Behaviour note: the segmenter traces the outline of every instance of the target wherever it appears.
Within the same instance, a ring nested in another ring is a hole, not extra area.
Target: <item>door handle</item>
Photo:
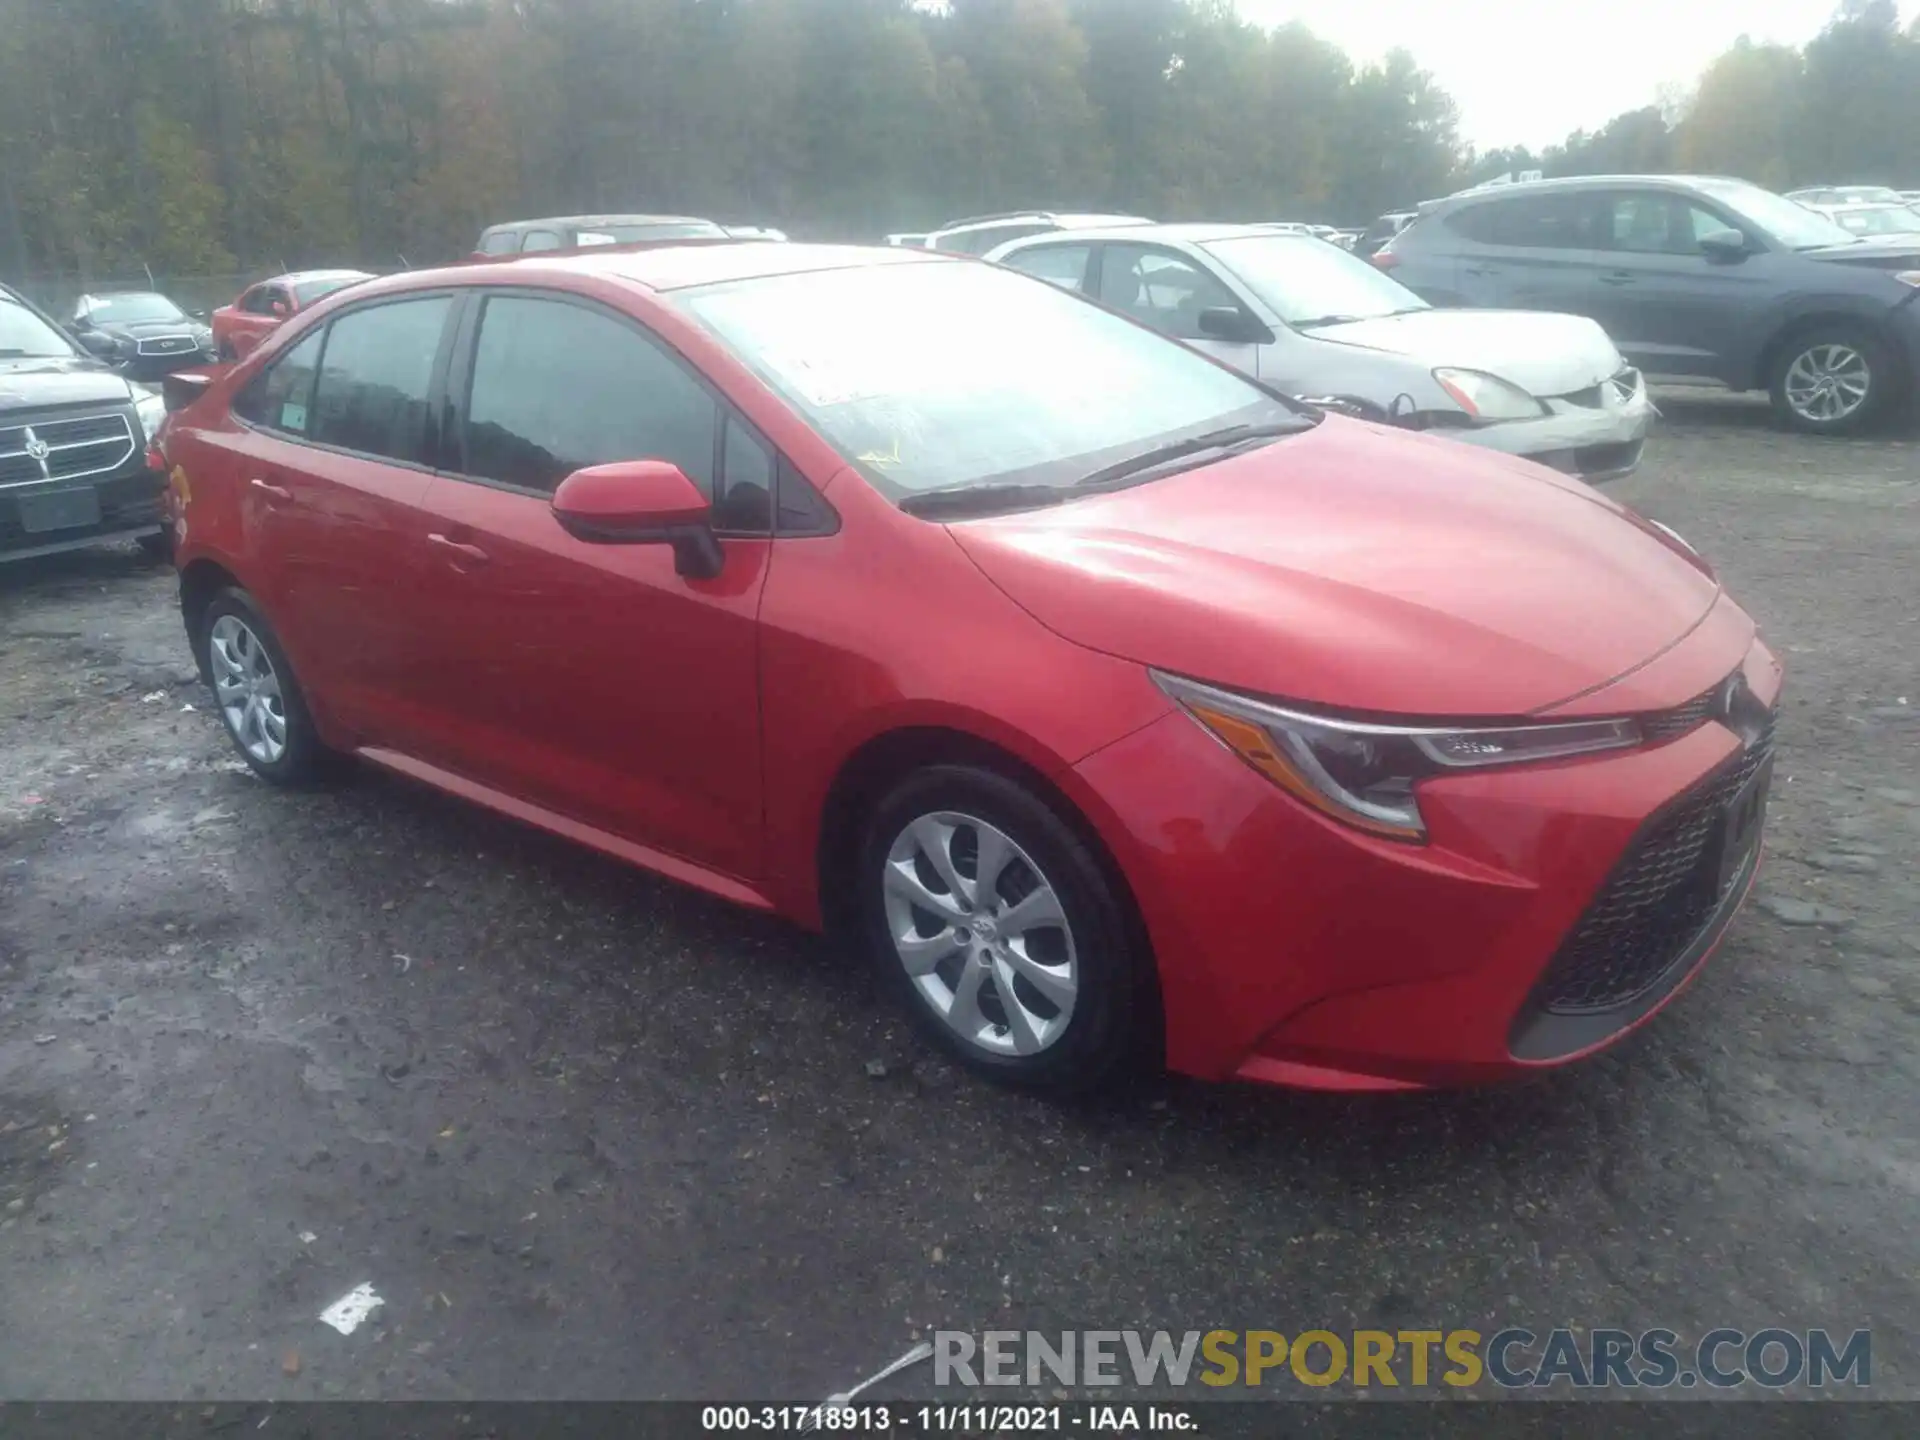
[[[452,552],[469,563],[486,563],[489,558],[488,553],[478,546],[453,540],[444,534],[430,533],[427,537],[429,543]]]
[[[1615,271],[1602,274],[1599,278],[1602,283],[1613,285],[1620,285],[1632,283],[1636,277],[1632,272],[1624,271]]]
[[[251,487],[262,492],[275,499],[283,501],[292,501],[293,495],[291,491],[285,488],[256,477],[250,481]]]

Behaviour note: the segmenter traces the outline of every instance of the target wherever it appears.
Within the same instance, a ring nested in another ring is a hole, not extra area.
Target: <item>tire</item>
[[[1802,433],[1836,435],[1859,433],[1877,421],[1892,403],[1901,385],[1897,366],[1887,345],[1865,328],[1840,322],[1816,324],[1791,336],[1780,348],[1768,381],[1773,411],[1784,426]]]
[[[1099,859],[1072,826],[1026,787],[993,771],[964,765],[937,765],[908,776],[878,804],[865,827],[854,876],[861,932],[872,962],[928,1035],[963,1064],[998,1081],[1054,1093],[1082,1093],[1119,1079],[1146,1054],[1148,1025],[1155,1014],[1152,964]],[[993,900],[975,904],[983,855],[1003,857],[991,880]],[[915,974],[895,935],[910,937]],[[1006,922],[1020,914],[1028,920],[1016,932]],[[943,880],[937,853],[954,872]]]
[[[216,594],[203,612],[196,641],[204,671],[212,680],[217,710],[241,758],[266,781],[289,786],[309,783],[322,775],[328,755],[320,741],[296,677],[273,630],[248,592],[229,586]]]

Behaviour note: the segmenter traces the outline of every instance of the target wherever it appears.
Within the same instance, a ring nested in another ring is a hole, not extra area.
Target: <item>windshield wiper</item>
[[[1059,486],[1007,483],[1003,484],[964,485],[921,492],[908,496],[899,503],[900,510],[917,517],[935,519],[962,518],[1023,509],[1039,508],[1060,503],[1067,497]]]
[[[1284,423],[1236,425],[1154,448],[1094,471],[1075,483],[1080,488],[1097,486],[1133,476],[1167,463],[1212,451],[1235,447],[1248,442],[1296,434],[1311,427],[1311,422],[1297,420]]]

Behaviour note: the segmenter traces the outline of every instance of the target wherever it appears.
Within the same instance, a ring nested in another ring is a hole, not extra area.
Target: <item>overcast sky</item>
[[[1538,148],[1579,128],[1594,129],[1619,112],[1658,101],[1662,85],[1689,86],[1705,65],[1743,33],[1760,40],[1800,44],[1818,33],[1838,7],[1838,0],[1598,0],[1577,4],[1564,0],[1236,0],[1242,15],[1264,25],[1299,19],[1359,62],[1374,60],[1395,46],[1404,47],[1449,91],[1459,105],[1463,138],[1480,148],[1523,143]],[[1909,22],[1920,9],[1920,0],[1902,0],[1902,17]]]

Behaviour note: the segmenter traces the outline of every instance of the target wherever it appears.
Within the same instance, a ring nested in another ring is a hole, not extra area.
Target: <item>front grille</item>
[[[1653,988],[1698,940],[1724,900],[1714,844],[1735,795],[1772,755],[1775,717],[1769,712],[1742,756],[1691,790],[1635,839],[1596,899],[1575,926],[1544,971],[1533,998],[1533,1006],[1558,1014],[1577,1014],[1623,1006]],[[1728,884],[1739,883],[1737,867]]]
[[[0,486],[29,484],[52,479],[68,479],[113,472],[128,460],[138,446],[128,417],[118,413],[41,421],[26,425],[0,426]]]
[[[1640,717],[1641,731],[1648,741],[1658,743],[1678,738],[1690,732],[1708,720],[1714,712],[1718,685],[1686,702],[1667,710]]]

